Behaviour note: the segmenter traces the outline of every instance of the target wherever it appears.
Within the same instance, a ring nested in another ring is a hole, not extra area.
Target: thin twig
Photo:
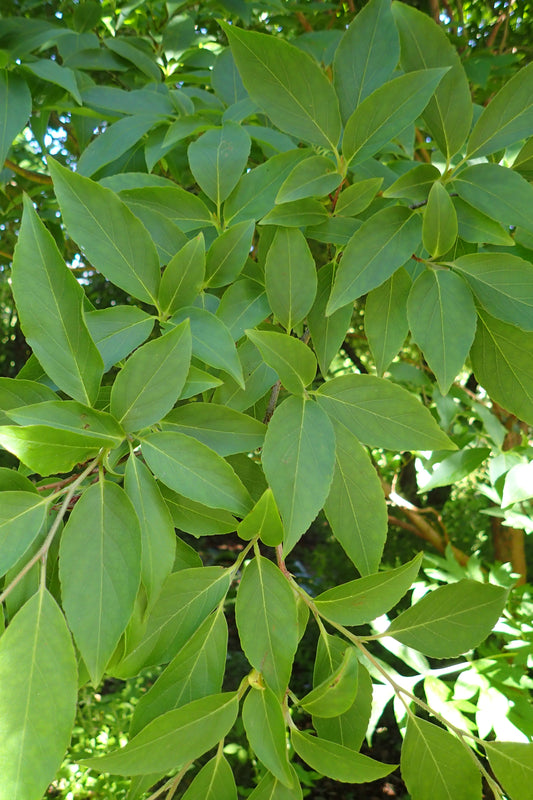
[[[274,413],[279,395],[281,388],[281,381],[278,379],[272,388],[271,393],[266,411],[263,420],[263,424],[268,424]]]
[[[28,170],[21,167],[8,159],[5,159],[4,166],[19,175],[35,183],[41,184],[52,185],[52,178],[44,174]]]

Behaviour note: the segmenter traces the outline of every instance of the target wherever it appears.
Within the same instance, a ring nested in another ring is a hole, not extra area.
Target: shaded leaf
[[[247,163],[251,143],[249,135],[236,122],[228,121],[220,128],[212,128],[190,144],[188,150],[189,163],[194,177],[199,185],[211,200],[216,203],[218,209],[231,192],[237,183]]]
[[[242,712],[243,723],[250,746],[258,758],[279,781],[290,788],[294,782],[287,755],[286,732],[286,726],[280,702],[277,696],[267,685],[256,688],[252,685],[244,701]]]
[[[386,281],[368,294],[365,305],[365,314],[364,319],[365,331],[374,360],[378,375],[382,376],[394,357],[398,354],[406,338],[409,327],[407,316],[407,302],[411,285],[411,280],[405,269],[400,268]]]
[[[352,314],[352,304],[350,303],[339,309],[329,316],[325,313],[334,278],[334,263],[330,262],[319,270],[317,276],[317,292],[312,308],[308,311],[307,320],[312,339],[313,347],[316,353],[322,375],[327,376],[328,370],[343,341],[350,325]]]
[[[397,765],[388,765],[370,758],[331,741],[315,737],[308,733],[302,733],[295,729],[291,729],[291,741],[296,752],[312,769],[337,781],[352,783],[363,783],[376,780],[389,774],[395,769]]]
[[[334,162],[323,156],[310,156],[303,161],[296,165],[280,187],[276,197],[276,203],[283,203],[295,201],[309,197],[324,197],[335,190],[342,180],[342,176],[337,172]]]
[[[443,255],[451,249],[455,243],[458,233],[458,226],[457,217],[452,200],[444,187],[440,182],[436,181],[430,190],[424,213],[422,233],[423,245],[433,258]]]
[[[533,231],[533,224],[528,210],[533,202],[533,186],[519,174],[505,167],[492,163],[480,163],[466,168],[455,178],[453,184],[460,197],[481,212],[505,225],[521,226],[529,231]]]
[[[316,374],[316,359],[311,349],[297,338],[281,333],[267,331],[247,330],[246,334],[262,355],[264,360],[278,375],[284,387],[293,394],[302,395],[306,386],[311,383]]]
[[[232,769],[222,754],[218,754],[206,764],[202,768],[196,776],[183,796],[183,800],[237,800],[237,789],[233,775]]]
[[[252,244],[252,240],[255,229],[254,220],[240,222],[227,230],[216,238],[208,251],[206,261],[206,286],[218,287],[233,283],[243,268],[247,259]]]
[[[0,165],[3,165],[13,141],[25,126],[32,111],[32,100],[30,92],[24,80],[14,72],[7,70],[0,70],[0,108],[2,108],[2,125],[0,133]]]
[[[315,298],[317,285],[316,268],[314,260],[304,236],[298,228],[278,228],[267,254],[265,266],[265,285],[270,308],[284,327],[290,332],[295,325],[304,319],[311,307]]]
[[[187,434],[202,442],[222,456],[228,455],[240,452],[251,452],[262,445],[266,430],[266,426],[260,421],[226,406],[213,403],[196,402],[174,408],[162,421],[163,430],[172,430]]]
[[[191,305],[199,294],[203,284],[205,271],[205,248],[203,234],[200,233],[194,238],[186,243],[171,259],[164,270],[159,291],[159,301],[164,314],[174,314],[180,307]]]
[[[104,363],[104,372],[108,371],[113,365],[120,361],[128,355],[148,338],[154,326],[154,319],[136,306],[125,306],[117,305],[105,309],[88,312],[84,317],[91,336],[99,351]]]

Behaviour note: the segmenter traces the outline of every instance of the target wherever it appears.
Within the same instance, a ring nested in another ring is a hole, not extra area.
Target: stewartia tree
[[[482,775],[496,798],[532,799],[533,744],[477,737],[475,725],[430,706],[413,692],[417,680],[433,675],[429,659],[456,659],[489,637],[504,608],[509,590],[495,581],[462,577],[394,610],[418,577],[422,555],[390,569],[380,567],[387,531],[386,498],[368,448],[436,452],[441,462],[469,451],[449,419],[385,372],[410,332],[435,378],[442,401],[467,363],[492,401],[533,425],[533,189],[531,184],[533,65],[523,68],[482,108],[473,105],[464,67],[445,34],[430,18],[402,3],[371,0],[344,31],[332,31],[305,50],[279,36],[220,22],[229,47],[193,48],[194,28],[181,17],[154,54],[142,37],[89,33],[99,21],[98,4],[79,5],[74,29],[20,18],[7,20],[3,39],[1,159],[27,123],[34,93],[33,134],[44,145],[49,108],[55,103],[79,147],[76,167],[62,152],[46,159],[63,229],[27,195],[12,268],[12,293],[22,329],[33,354],[16,378],[0,378],[0,445],[20,462],[18,470],[0,469],[0,559],[6,627],[0,639],[0,800],[39,800],[57,771],[69,742],[79,686],[109,676],[128,678],[159,664],[167,667],[135,708],[128,744],[85,763],[93,770],[133,777],[129,799],[140,798],[163,778],[152,797],[176,796],[184,773],[197,769],[184,798],[234,800],[238,793],[223,747],[238,715],[263,772],[249,800],[297,800],[303,796],[293,758],[333,780],[357,783],[383,778],[398,767],[360,754],[373,704],[373,681],[403,704],[407,722],[400,770],[413,800],[475,800],[482,797]],[[322,509],[354,568],[354,579],[312,597],[284,563]],[[351,325],[354,303],[366,299],[365,327],[376,375],[330,368]],[[61,254],[63,232],[86,264],[131,299],[94,307]],[[175,529],[197,536],[236,533],[243,545],[231,567],[206,566]],[[227,642],[225,599],[236,585],[235,615],[240,644],[251,668],[239,685],[223,692]],[[291,675],[307,625],[319,626],[313,688],[298,698],[291,689]],[[403,681],[376,657],[371,641],[385,637],[409,654],[419,677]],[[121,76],[122,88],[100,85],[90,75],[103,66]],[[424,143],[424,161],[414,158],[415,128]],[[190,48],[178,71],[168,52]],[[106,120],[105,131],[91,138],[96,121]],[[391,622],[369,628],[387,613]]]

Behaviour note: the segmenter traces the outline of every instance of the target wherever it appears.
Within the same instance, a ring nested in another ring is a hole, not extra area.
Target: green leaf
[[[238,697],[236,692],[227,692],[199,699],[179,708],[165,713],[151,722],[124,747],[100,758],[85,759],[82,764],[101,772],[109,772],[120,775],[137,775],[166,772],[171,769],[182,767],[211,749],[228,733],[236,720],[238,709]]]
[[[110,405],[111,413],[119,420],[126,431],[135,431],[158,422],[167,414],[177,401],[185,384],[189,368],[192,348],[189,324],[186,320],[162,336],[142,345],[128,360],[115,379],[111,392]]]
[[[350,430],[363,444],[395,450],[414,449],[427,450],[456,449],[456,447],[440,429],[429,411],[409,392],[385,379],[367,375],[350,374],[338,377],[328,381],[319,388],[316,395],[318,403],[329,415]]]
[[[402,347],[408,332],[409,326],[407,318],[407,301],[411,287],[411,280],[405,269],[400,268],[384,283],[369,293],[366,300],[364,321],[365,331],[374,360],[378,375],[382,376],[385,371]]]
[[[354,701],[357,693],[358,661],[354,648],[348,646],[338,667],[334,670],[321,682],[300,700],[299,704],[306,712],[318,717],[327,718],[335,717],[347,711]]]
[[[83,463],[91,457],[96,456],[101,447],[110,447],[110,440],[103,438],[100,444],[94,436],[39,425],[29,425],[24,427],[14,426],[0,426],[0,445],[20,459],[31,471],[44,475],[69,472],[78,463]]]
[[[353,310],[351,303],[339,309],[329,316],[325,316],[326,306],[330,295],[334,277],[334,263],[330,262],[319,270],[317,276],[317,290],[315,300],[312,307],[307,316],[307,320],[312,339],[313,347],[316,353],[322,375],[327,376],[328,370],[343,341],[350,324]]]
[[[142,441],[142,451],[147,464],[155,475],[171,489],[209,507],[218,508],[242,515],[246,514],[250,507],[250,498],[246,489],[228,463],[210,448],[196,439],[182,433],[164,431],[145,436]]]
[[[406,645],[435,658],[453,658],[472,649],[478,645],[487,637],[498,620],[506,602],[508,590],[498,586],[464,579],[457,582],[434,589],[415,604],[393,620],[386,633]]]
[[[141,188],[133,188],[125,189],[119,192],[120,199],[130,208],[134,215],[138,215],[142,220],[146,210],[159,213],[175,224],[184,233],[214,225],[214,218],[201,198],[179,186],[170,184],[163,186],[141,186]]]
[[[233,532],[237,526],[237,521],[230,513],[221,509],[213,509],[189,499],[161,484],[161,490],[171,514],[175,527],[196,537]]]
[[[476,329],[476,311],[473,298],[469,288],[459,276],[448,270],[440,270],[426,269],[416,280],[410,291],[407,307],[408,319],[414,340],[420,347],[430,367],[435,374],[441,392],[444,396],[448,391],[453,381],[463,366],[473,341]]]
[[[259,224],[264,225],[274,225],[289,228],[297,228],[305,226],[319,225],[328,219],[327,213],[321,202],[313,198],[304,198],[297,201],[283,203],[275,206],[261,219]]]
[[[6,70],[0,70],[0,108],[2,108],[2,125],[0,133],[0,164],[2,168],[13,141],[26,125],[32,110],[32,100],[30,92],[25,82],[14,72]]]
[[[116,484],[106,481],[101,481],[86,490],[75,505],[61,537],[59,564],[63,605],[69,625],[94,686],[98,685],[107,664],[132,614],[140,579],[141,549],[141,532],[134,508],[124,491]]]
[[[453,186],[461,198],[483,213],[504,225],[521,226],[529,231],[533,231],[533,222],[528,210],[533,203],[533,186],[519,174],[508,168],[492,163],[482,163],[470,166],[460,172],[453,182]]]
[[[401,773],[413,800],[425,800],[430,797],[434,800],[481,800],[481,775],[474,761],[463,744],[449,732],[425,720],[409,716],[401,757]]]
[[[227,326],[235,342],[242,337],[246,329],[256,326],[264,320],[271,312],[266,293],[263,287],[254,281],[247,279],[239,279],[224,292],[215,315]]]
[[[38,60],[24,63],[24,68],[43,80],[54,84],[63,88],[71,94],[79,105],[83,103],[76,80],[76,73],[72,70],[64,66],[60,66],[57,62],[50,59],[38,59]],[[23,96],[18,98],[19,103],[25,96],[24,88],[19,87],[18,92]],[[11,73],[10,77],[15,78]],[[10,114],[12,113],[10,108]]]
[[[11,491],[37,494],[37,488],[33,482],[19,472],[14,469],[6,467],[0,467],[0,491],[4,492]]]
[[[533,747],[532,743],[498,742],[483,742],[491,768],[511,800],[533,800]]]
[[[321,615],[337,624],[353,626],[364,624],[387,612],[396,605],[412,585],[418,573],[422,558],[421,552],[415,558],[400,567],[371,575],[337,586],[318,595],[315,599],[315,604]]]
[[[491,452],[489,448],[475,447],[467,447],[454,453],[441,460],[433,471],[431,477],[428,482],[424,484],[422,491],[426,492],[434,488],[441,486],[447,486],[456,483],[479,467]]]
[[[476,253],[455,259],[454,266],[465,278],[482,306],[492,315],[503,321],[519,327],[526,331],[533,331],[533,265],[528,261],[506,253]]]
[[[96,183],[61,166],[50,158],[48,164],[54,183],[54,187],[67,231],[82,249],[93,266],[111,281],[140,300],[155,305],[160,279],[159,260],[154,246],[145,228],[113,192]]]
[[[455,196],[452,200],[456,212],[458,225],[458,233],[460,238],[469,242],[494,244],[507,247],[511,247],[515,245],[515,241],[504,228],[491,218],[460,198]]]
[[[141,533],[141,579],[148,598],[148,609],[152,606],[160,592],[164,582],[172,570],[174,564],[176,545],[173,521],[168,508],[151,473],[141,460],[132,455],[128,460],[125,471],[124,488],[135,509],[140,523]]]
[[[253,101],[265,111],[275,125],[283,131],[312,144],[334,149],[339,139],[341,128],[341,121],[337,99],[333,87],[312,57],[284,41],[273,36],[242,30],[224,23],[223,28],[228,38],[235,61],[245,87]]]
[[[424,246],[434,259],[450,250],[455,243],[458,233],[458,226],[457,217],[452,200],[444,187],[440,182],[436,181],[431,188],[424,212],[422,238]]]
[[[293,776],[287,756],[286,726],[280,701],[268,685],[255,688],[253,684],[244,701],[242,712],[243,723],[250,746],[258,758],[279,781],[290,788],[293,784]]]
[[[277,374],[264,361],[254,344],[249,339],[245,339],[239,347],[238,353],[242,363],[245,380],[245,389],[231,379],[226,380],[224,384],[217,389],[213,397],[213,402],[223,404],[240,411],[245,411],[262,398],[277,380]]]
[[[363,665],[359,663],[357,679],[357,691],[353,704],[342,714],[335,717],[313,717],[313,724],[319,737],[333,741],[357,751],[364,740],[370,718],[372,705],[372,681],[368,672]],[[322,634],[319,639],[313,677],[315,685],[324,680],[342,663],[347,646],[346,641],[328,634]]]
[[[334,84],[339,100],[343,121],[347,120],[354,110],[368,95],[388,81],[398,63],[399,55],[399,41],[389,0],[372,0],[360,10],[344,34],[336,51],[333,64]]]
[[[393,2],[392,11],[399,32],[401,48],[401,65],[404,71],[409,72],[416,70],[450,66],[451,68],[442,80],[423,114],[424,119],[441,152],[448,159],[458,152],[469,133],[473,113],[468,80],[456,49],[451,43],[442,28],[438,26],[430,16],[402,3]]]
[[[266,545],[274,547],[282,543],[283,539],[283,528],[277,507],[273,497],[272,491],[269,487],[261,496],[247,516],[241,521],[237,527],[237,532],[240,538],[246,540],[250,540],[258,536]]]
[[[121,37],[112,37],[103,40],[104,45],[119,56],[132,64],[134,68],[139,70],[145,74],[150,80],[157,83],[161,81],[161,72],[159,66],[144,52],[144,48],[134,46],[129,42],[136,41],[132,36],[128,42]]]
[[[467,153],[468,158],[483,156],[495,152],[530,136],[533,129],[533,65],[529,64],[515,74],[496,95],[483,110],[473,129],[468,142]]]
[[[250,219],[258,220],[270,211],[274,205],[276,196],[283,182],[296,164],[310,154],[308,150],[298,148],[272,157],[249,172],[244,174],[224,205],[224,217],[226,225]]]
[[[315,378],[317,365],[315,356],[310,348],[300,340],[286,334],[267,331],[247,330],[246,334],[258,349],[267,364],[275,370],[285,388],[294,394],[303,395],[306,386]]]
[[[218,378],[203,370],[191,365],[189,370],[184,388],[180,396],[180,400],[187,399],[208,390],[221,386],[223,382]]]
[[[309,765],[312,769],[337,781],[351,783],[363,783],[373,781],[386,776],[396,769],[396,765],[389,765],[375,760],[336,743],[323,739],[318,738],[308,733],[303,733],[293,728],[291,732],[291,741],[296,752],[305,763]]]
[[[66,749],[69,743],[76,710],[77,683],[76,659],[70,635],[59,607],[46,589],[42,589],[22,607],[0,639],[0,716],[2,720],[3,744],[0,755],[1,780],[0,785],[0,800],[39,800],[59,769]]]
[[[323,197],[334,191],[342,181],[342,176],[337,172],[334,162],[323,156],[310,156],[295,166],[281,186],[276,197],[276,203],[286,203],[310,197]]]
[[[255,225],[253,220],[239,222],[227,230],[215,239],[207,254],[206,261],[206,276],[205,285],[211,287],[218,287],[233,283],[243,268],[251,248]]]
[[[359,104],[347,121],[343,137],[343,153],[347,162],[355,164],[364,162],[416,121],[427,105],[448,68],[440,69],[423,69],[408,73],[384,84],[375,90]]]
[[[159,291],[159,303],[164,314],[174,314],[180,307],[191,305],[199,294],[204,281],[205,267],[205,248],[203,234],[200,233],[194,238],[186,243],[171,259],[164,270]]]
[[[211,403],[196,402],[174,408],[162,421],[163,430],[177,431],[189,435],[202,442],[220,455],[224,456],[240,452],[250,452],[262,446],[266,428],[262,422],[228,407]]]
[[[376,571],[379,565],[387,534],[387,511],[382,486],[376,471],[365,450],[351,431],[333,419],[333,424],[337,440],[335,469],[329,494],[324,506],[324,511],[335,537],[362,575],[367,575]]]
[[[285,532],[283,552],[288,553],[310,526],[327,498],[332,480],[335,460],[335,437],[333,428],[327,416],[317,404],[302,397],[289,397],[276,410],[269,424],[262,453],[262,462],[265,475],[271,488],[282,518]]]
[[[216,613],[206,618],[183,645],[147,692],[141,696],[135,708],[130,729],[130,736],[134,736],[150,722],[164,713],[211,694],[220,692],[225,669],[228,633],[224,615],[220,613]]]
[[[112,366],[123,359],[146,340],[152,331],[154,324],[154,319],[136,306],[125,306],[117,305],[105,309],[88,312],[84,317],[91,336],[97,347],[104,362],[104,372],[108,371]]]
[[[409,170],[395,181],[383,191],[383,197],[402,198],[406,198],[416,202],[422,202],[427,199],[430,190],[433,185],[441,176],[439,171],[433,164],[421,164]]]
[[[0,419],[3,425],[10,418],[4,412],[23,406],[36,404],[49,401],[57,400],[57,395],[47,386],[32,380],[17,379],[4,377],[0,377]]]
[[[222,127],[209,130],[189,145],[188,156],[190,167],[194,177],[201,188],[214,203],[219,207],[235,187],[246,165],[251,145],[250,137],[242,127],[234,122],[226,121]]]
[[[236,621],[242,648],[250,664],[262,673],[265,680],[279,700],[284,696],[291,673],[291,669],[298,642],[298,632],[296,602],[294,594],[289,584],[276,565],[264,557],[256,557],[246,567],[238,588],[235,609]]]
[[[316,295],[317,283],[315,262],[305,238],[299,229],[281,227],[277,229],[267,254],[265,266],[265,285],[270,308],[281,323],[289,332],[303,319],[311,308]]]
[[[476,336],[470,354],[473,370],[478,381],[486,390],[491,398],[520,419],[533,425],[533,335],[480,311]]]
[[[217,753],[217,755],[206,764],[202,768],[196,776],[183,796],[183,800],[237,800],[237,789],[231,768],[227,761],[221,753]]]
[[[367,208],[379,190],[384,178],[378,177],[359,181],[346,188],[339,194],[335,209],[335,214],[347,216],[356,216]]]
[[[0,575],[4,575],[19,559],[26,551],[38,535],[45,520],[47,509],[46,500],[33,492],[23,491],[1,491],[0,496]]]
[[[241,80],[232,55],[230,48],[225,48],[219,52],[212,71],[211,85],[216,94],[229,106],[247,98],[247,93]]]
[[[383,209],[371,217],[354,233],[345,250],[339,266],[327,309],[328,314],[364,295],[388,279],[395,271],[407,261],[419,246],[421,235],[421,217],[405,207],[394,206]]]
[[[303,796],[301,786],[297,774],[291,765],[290,769],[294,782],[294,787],[290,788],[281,783],[270,772],[266,772],[255,789],[249,797],[249,800],[302,800]]]
[[[18,314],[25,337],[47,374],[64,392],[83,403],[92,404],[97,396],[103,371],[103,363],[84,321],[82,308],[83,290],[62,259],[53,238],[39,219],[29,198],[25,195],[23,220],[13,259],[12,286]]]
[[[108,413],[96,410],[75,401],[53,400],[25,406],[11,410],[7,415],[18,424],[23,426],[32,425],[50,426],[54,428],[82,434],[89,440],[94,439],[94,447],[115,447],[121,444],[125,437],[124,431],[116,420]]]
[[[119,158],[138,142],[143,136],[162,120],[161,116],[151,113],[142,113],[131,115],[119,120],[110,126],[101,134],[94,139],[82,153],[77,163],[76,173],[87,177],[91,177],[105,166]]]
[[[221,320],[209,311],[191,306],[188,306],[180,309],[178,313],[173,316],[170,321],[174,325],[178,325],[189,318],[192,337],[192,355],[211,366],[222,370],[232,376],[239,385],[244,388],[242,368],[231,333]]]
[[[141,636],[133,641],[121,663],[114,669],[116,676],[128,678],[138,673],[142,668],[168,662],[177,654],[212,611],[224,598],[228,591],[231,578],[230,572],[219,567],[194,567],[184,566],[169,576],[147,620]],[[190,548],[192,554],[196,552]]]

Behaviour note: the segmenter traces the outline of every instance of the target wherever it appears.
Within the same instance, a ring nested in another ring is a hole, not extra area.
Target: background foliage
[[[0,559],[5,631],[0,639],[0,712],[6,746],[2,752],[0,798],[49,796],[275,798],[350,796],[362,797],[362,783],[416,799],[531,797],[531,599],[527,577],[531,514],[533,293],[531,3],[459,4],[232,2],[87,3],[3,3],[0,35],[2,201],[0,403]],[[399,725],[404,746],[380,745],[380,726]]]

